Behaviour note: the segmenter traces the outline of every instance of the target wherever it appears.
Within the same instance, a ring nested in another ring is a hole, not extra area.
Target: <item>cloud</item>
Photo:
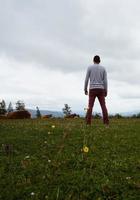
[[[66,75],[60,71],[51,71],[45,68],[41,68],[41,69],[36,66],[32,64],[23,64],[14,60],[10,60],[3,56],[0,60],[0,66],[3,66],[0,76],[1,81],[0,88],[1,94],[1,98],[6,100],[7,103],[12,101],[14,105],[17,100],[23,100],[26,104],[28,108],[34,108],[38,105],[41,109],[61,110],[65,103],[69,103],[74,110],[80,110],[86,107],[87,102],[85,101],[86,97],[84,96],[83,87],[84,83],[83,82],[84,77],[84,73],[70,73]]]
[[[79,6],[75,1],[65,2],[67,1],[23,1],[25,2],[13,1],[9,5],[6,0],[1,7],[2,15],[1,23],[0,21],[2,31],[1,34],[1,52],[3,52],[7,55],[15,58],[21,61],[34,62],[48,68],[59,69],[71,71],[75,68],[77,71],[76,62],[74,61],[78,61],[79,56],[82,57],[84,55],[79,53],[80,48],[71,45],[72,40],[80,36],[80,22],[82,18],[82,11]]]
[[[109,0],[105,1],[101,0],[97,1],[86,0],[88,1],[78,0],[76,1],[72,0],[68,2],[64,0],[56,1],[26,1],[9,0],[2,2],[1,8],[2,18],[0,19],[1,29],[1,51],[20,60],[31,62],[33,61],[44,66],[65,71],[81,70],[86,62],[85,60],[96,52],[102,55],[104,59],[113,60],[114,64],[119,59],[123,61],[131,57],[139,59],[139,55],[140,45],[136,45],[139,41],[139,26],[137,25],[137,21],[140,17],[139,10],[137,9],[139,2],[127,0],[121,1],[113,1]],[[76,66],[80,63],[80,67]]]
[[[21,97],[37,104],[44,106],[43,101],[38,97],[42,95],[51,108],[58,102],[59,109],[64,102],[68,101],[72,102],[73,107],[80,109],[87,103],[87,99],[82,96],[85,72],[88,65],[92,63],[92,56],[96,54],[101,54],[102,64],[106,67],[108,74],[110,94],[114,100],[108,98],[111,102],[111,108],[113,111],[116,100],[121,103],[122,107],[126,105],[122,100],[134,100],[136,104],[132,106],[138,108],[139,92],[138,92],[140,81],[139,77],[140,71],[139,65],[140,61],[139,55],[140,49],[140,30],[139,23],[140,15],[139,11],[140,3],[138,0],[117,0],[113,1],[109,0],[74,0],[68,1],[62,0],[58,1],[54,0],[50,1],[31,0],[18,1],[20,0],[0,0],[1,5],[0,10],[1,15],[0,20],[0,25],[1,29],[0,36],[0,64],[2,68],[0,76],[2,82],[1,91],[1,95],[9,99],[14,93],[15,98]],[[62,93],[57,94],[58,90],[54,88],[57,85]],[[46,90],[50,94],[44,93],[44,85],[46,85]],[[23,73],[25,80],[20,79]],[[7,92],[3,91],[4,86]],[[83,97],[84,100],[78,103]]]

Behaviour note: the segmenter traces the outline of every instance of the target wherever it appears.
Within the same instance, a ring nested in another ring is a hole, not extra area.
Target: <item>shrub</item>
[[[8,113],[7,116],[8,119],[26,119],[27,117],[27,119],[31,118],[31,115],[29,111],[25,110],[21,111],[17,111]]]

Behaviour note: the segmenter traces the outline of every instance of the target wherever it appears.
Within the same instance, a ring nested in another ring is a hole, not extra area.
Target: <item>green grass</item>
[[[48,119],[46,120],[0,120],[0,143],[1,147],[0,156],[0,200],[46,200],[44,199],[53,200],[136,200],[140,199],[140,119],[113,119],[110,123],[110,128],[105,128],[100,120],[94,120],[91,127],[86,126],[83,119]],[[89,148],[89,152],[85,153],[83,150],[84,145]],[[5,151],[5,144],[9,144],[10,150]],[[55,128],[51,127],[55,124]]]

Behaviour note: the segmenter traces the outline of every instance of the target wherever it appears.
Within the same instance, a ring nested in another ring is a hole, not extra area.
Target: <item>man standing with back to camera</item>
[[[104,67],[100,65],[100,58],[97,54],[93,59],[93,62],[94,64],[88,67],[86,76],[85,81],[84,89],[85,93],[85,95],[88,95],[88,93],[87,89],[89,80],[90,80],[89,91],[89,101],[88,108],[86,116],[86,123],[90,125],[91,125],[92,113],[92,111],[95,99],[97,97],[99,101],[102,110],[103,118],[103,123],[108,126],[109,124],[108,113],[105,102],[105,98],[107,95],[107,73]]]

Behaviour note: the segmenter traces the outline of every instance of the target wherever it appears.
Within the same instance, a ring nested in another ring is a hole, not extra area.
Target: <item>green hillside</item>
[[[140,199],[140,119],[112,119],[109,128],[105,128],[100,120],[94,120],[91,127],[85,125],[84,119],[41,119],[39,120],[0,120],[0,143],[1,147],[0,156],[0,200],[27,200],[31,199],[36,200],[114,200],[136,200]]]

